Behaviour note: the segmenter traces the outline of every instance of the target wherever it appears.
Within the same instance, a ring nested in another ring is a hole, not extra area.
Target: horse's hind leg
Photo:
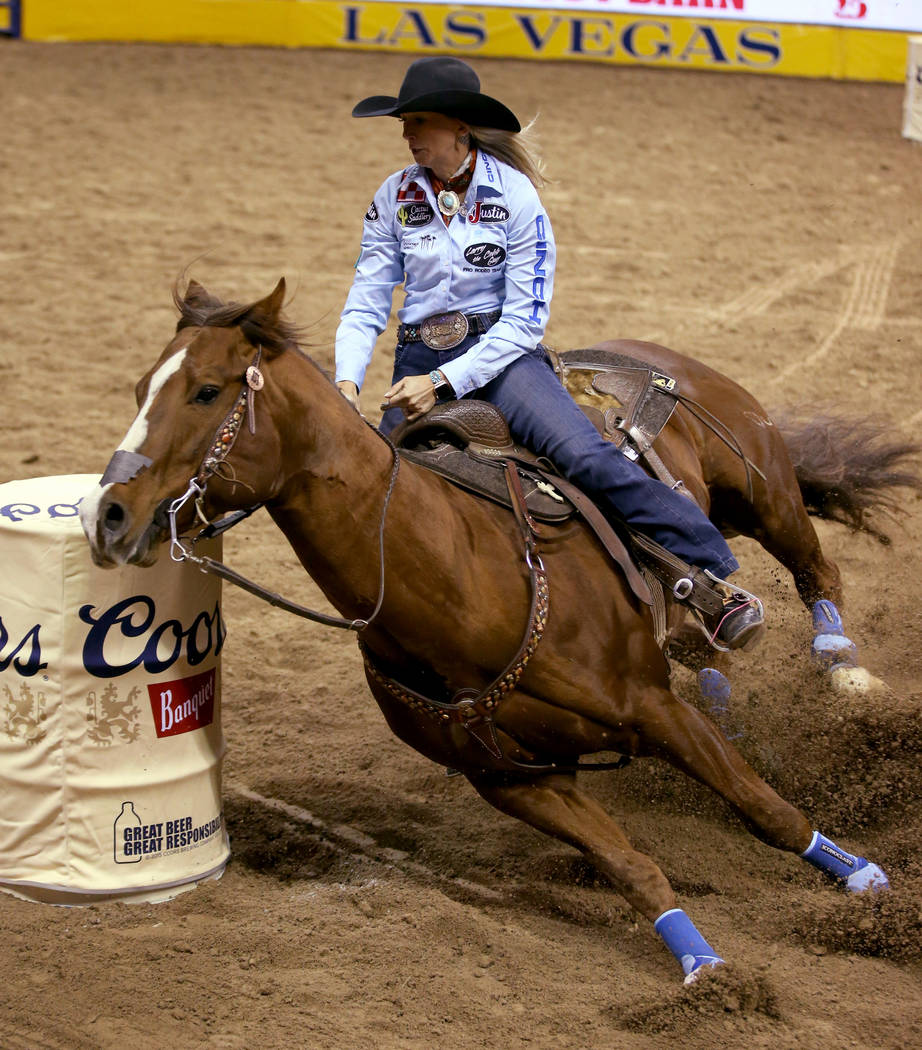
[[[845,850],[815,831],[802,813],[779,796],[745,761],[733,745],[726,740],[702,713],[664,689],[650,686],[641,691],[639,708],[643,713],[642,719],[635,727],[642,750],[666,760],[693,778],[710,787],[728,802],[751,832],[770,846],[798,854],[810,863],[843,882],[849,890],[857,892],[887,888],[886,876],[878,866]]]
[[[846,635],[839,609],[843,603],[840,573],[837,566],[823,554],[817,535],[801,501],[789,497],[787,506],[779,498],[774,502],[765,501],[760,508],[763,512],[762,522],[752,533],[766,550],[791,572],[801,599],[812,612],[814,635],[811,651],[815,663],[828,675],[833,686],[839,693],[850,694],[886,689],[885,684],[859,665],[857,645]]]
[[[799,596],[808,609],[823,598],[842,606],[843,598],[840,572],[836,564],[824,555],[815,529],[803,503],[795,476],[792,469],[789,478],[778,481],[771,476],[765,485],[756,480],[755,502],[752,508],[753,521],[745,523],[739,531],[752,536],[778,561],[791,573]]]
[[[742,531],[752,536],[775,558],[791,572],[800,598],[812,613],[814,634],[811,652],[815,663],[828,675],[834,688],[845,695],[886,689],[885,684],[859,665],[857,646],[846,635],[840,611],[843,601],[840,572],[836,564],[824,555],[816,532],[805,508],[792,469],[788,484],[778,481],[770,486],[759,486],[753,511],[756,523]]]

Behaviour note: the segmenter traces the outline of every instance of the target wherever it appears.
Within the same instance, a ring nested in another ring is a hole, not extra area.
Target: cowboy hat
[[[446,56],[419,58],[409,66],[397,97],[387,96],[372,96],[359,102],[352,110],[353,117],[394,116],[411,112],[435,112],[460,119],[472,125],[517,132],[521,130],[520,123],[513,113],[499,101],[481,93],[479,78],[472,68],[460,59]]]

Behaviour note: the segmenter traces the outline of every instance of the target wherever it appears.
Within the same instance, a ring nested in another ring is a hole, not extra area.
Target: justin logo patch
[[[364,217],[366,221],[378,221],[379,215],[375,203],[372,201]]]
[[[510,216],[509,210],[500,204],[478,201],[469,214],[468,221],[473,224],[480,223],[486,224],[507,222]]]

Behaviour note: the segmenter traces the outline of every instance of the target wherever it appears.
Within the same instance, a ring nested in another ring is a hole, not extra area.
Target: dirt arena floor
[[[820,538],[845,575],[848,626],[866,664],[893,692],[849,701],[835,696],[809,666],[810,622],[786,574],[752,543],[734,541],[746,583],[765,598],[771,629],[759,650],[734,658],[733,726],[745,757],[828,834],[881,862],[894,890],[873,900],[845,897],[802,862],[759,844],[710,793],[652,761],[596,776],[590,787],[673,882],[688,913],[731,965],[689,990],[655,933],[570,850],[488,809],[462,778],[451,778],[392,737],[366,689],[354,638],[305,623],[225,588],[228,641],[224,652],[225,802],[233,857],[223,877],[164,904],[61,909],[0,895],[0,1046],[7,1050],[290,1050],[402,1050],[727,1048],[761,1050],[827,1045],[903,1050],[922,1045],[922,774],[920,768],[922,502],[909,496],[891,546],[821,523]],[[396,123],[350,120],[351,104],[367,94],[397,92],[405,57],[246,49],[1,43],[2,137],[0,192],[0,480],[101,471],[134,414],[133,385],[172,335],[171,283],[184,268],[225,298],[258,299],[286,275],[293,319],[309,324],[318,362],[331,365],[333,332],[350,280],[365,209],[380,180],[407,160]],[[862,418],[882,414],[902,436],[919,436],[922,346],[922,147],[900,138],[902,87],[486,60],[477,65],[486,88],[525,118],[538,113],[552,183],[544,194],[560,248],[550,343],[564,350],[618,335],[653,339],[698,356],[750,388],[770,411],[830,409]],[[323,601],[268,518],[260,515],[226,538],[227,562],[306,603]],[[392,331],[383,337],[364,400],[370,410],[386,387]],[[677,668],[676,691],[695,701],[693,676]]]

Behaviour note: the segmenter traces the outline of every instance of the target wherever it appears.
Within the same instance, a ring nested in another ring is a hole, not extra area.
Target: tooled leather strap
[[[250,433],[255,434],[255,393],[264,386],[264,379],[259,367],[262,349],[258,346],[252,363],[246,369],[243,387],[237,399],[217,430],[196,479],[201,483],[211,476],[230,453],[238,436],[245,415]]]
[[[546,627],[549,605],[549,585],[543,566],[539,560],[531,563],[532,601],[525,636],[516,654],[507,666],[484,690],[478,691],[469,687],[458,690],[451,701],[446,703],[431,699],[403,685],[379,670],[366,646],[359,640],[367,675],[393,697],[413,710],[422,712],[446,726],[454,724],[463,726],[496,760],[505,758],[495,732],[494,713],[500,702],[514,690],[539,643]]]
[[[458,690],[450,703],[433,700],[401,684],[377,669],[366,646],[360,644],[368,676],[392,696],[412,709],[422,711],[442,724],[459,724],[483,746],[493,758],[515,764],[505,756],[497,738],[494,723],[494,712],[500,701],[515,688],[540,641],[546,626],[549,607],[549,587],[546,572],[537,551],[535,539],[540,534],[538,526],[529,514],[514,461],[505,462],[506,475],[516,519],[523,537],[526,564],[529,568],[532,598],[525,634],[517,653],[497,678],[481,691],[468,687]]]

